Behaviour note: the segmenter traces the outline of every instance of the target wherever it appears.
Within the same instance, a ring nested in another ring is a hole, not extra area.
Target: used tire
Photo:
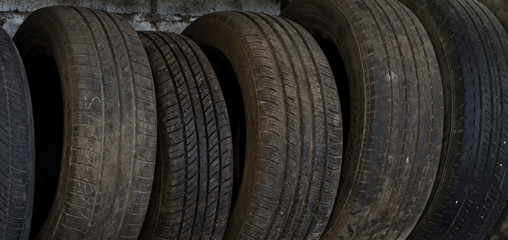
[[[48,7],[32,13],[20,27],[14,38],[25,63],[34,107],[35,137],[37,147],[36,164],[36,180],[34,218],[36,225],[32,227],[32,235],[42,239],[118,239],[137,238],[148,206],[154,171],[156,152],[156,111],[154,87],[148,60],[142,44],[133,28],[116,15],[92,9],[69,7]]]
[[[211,65],[205,55],[197,45],[188,38],[174,33],[152,32],[138,32],[147,52],[152,69],[156,92],[158,115],[159,140],[155,179],[148,213],[140,237],[142,239],[222,239],[225,230],[230,209],[233,179],[231,132],[225,102],[217,79]]]
[[[503,213],[491,232],[490,235],[489,239],[492,240],[504,240],[508,239],[508,206],[505,206],[505,211],[504,209]]]
[[[405,239],[416,224],[430,195],[438,167],[443,133],[443,101],[441,81],[436,57],[424,28],[415,16],[401,4],[393,0],[364,1],[358,0],[318,0],[314,1],[295,1],[288,4],[281,15],[295,21],[308,30],[320,43],[332,66],[339,90],[343,108],[347,138],[340,185],[333,213],[324,235],[324,239]]]
[[[23,63],[19,54],[10,38],[4,30],[0,27],[0,239],[28,239],[32,214],[34,181],[34,153],[33,118],[28,84]]]
[[[243,164],[243,176],[226,231],[225,239],[318,239],[326,225],[336,194],[340,170],[342,141],[339,99],[331,71],[325,57],[317,44],[306,31],[292,22],[281,18],[258,13],[240,12],[223,12],[206,15],[199,18],[184,30],[183,34],[191,38],[204,49],[216,71],[227,103],[233,130],[236,169]]]
[[[504,28],[505,32],[507,32],[508,34],[508,2],[505,0],[478,0],[490,9],[498,19],[501,23],[501,24]]]
[[[422,22],[430,36],[438,58],[444,87],[445,111],[445,132],[439,172],[433,192],[422,217],[409,238],[415,239],[485,239],[498,219],[508,199],[508,143],[508,114],[507,110],[508,96],[508,68],[507,49],[508,37],[492,13],[484,6],[474,0],[400,0],[412,9]]]

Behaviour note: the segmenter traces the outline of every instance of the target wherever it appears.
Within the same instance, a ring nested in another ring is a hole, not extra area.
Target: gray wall
[[[133,25],[136,30],[152,30],[180,32],[191,22],[198,17],[204,14],[211,12],[227,10],[237,10],[258,11],[278,15],[281,2],[281,0],[102,0],[10,0],[0,0],[0,24],[12,37],[19,26],[30,13],[40,8],[49,6],[62,5],[82,6],[96,8],[119,14],[123,16]]]

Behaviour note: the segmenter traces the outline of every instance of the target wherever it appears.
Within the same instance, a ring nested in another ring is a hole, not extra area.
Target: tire
[[[345,123],[347,138],[340,185],[335,205],[323,239],[405,239],[416,224],[430,195],[437,171],[442,138],[443,118],[443,102],[442,89],[436,57],[427,34],[415,16],[398,2],[390,0],[363,1],[357,0],[321,0],[317,1],[294,1],[285,8],[281,15],[299,23],[315,37],[324,50],[332,66],[339,90],[342,103],[350,103],[342,106]]]
[[[499,220],[498,220],[490,234],[489,238],[487,239],[494,240],[503,240],[508,239],[508,206],[505,206],[505,209]]]
[[[34,182],[34,133],[32,109],[28,84],[23,63],[15,46],[6,32],[0,27],[0,197],[0,239],[28,239],[32,213]]]
[[[445,105],[445,132],[439,172],[431,197],[418,224],[410,235],[410,239],[485,239],[498,219],[507,201],[508,191],[507,163],[508,155],[508,114],[505,110],[508,102],[508,69],[507,49],[508,37],[491,12],[477,1],[469,0],[440,1],[430,0],[400,0],[405,4],[419,17],[429,34],[438,57],[444,87]]]
[[[25,63],[34,105],[35,136],[37,148],[36,165],[36,178],[34,222],[38,224],[32,227],[32,236],[42,239],[135,239],[140,232],[149,202],[156,158],[156,111],[154,87],[148,60],[142,44],[133,28],[116,15],[92,9],[69,7],[50,7],[41,9],[31,14],[20,27],[14,38]]]
[[[508,34],[508,3],[504,0],[479,0],[479,2],[480,2],[486,6],[491,10],[501,23],[504,28],[505,32],[507,32]]]
[[[140,239],[222,239],[226,226],[231,203],[233,176],[231,132],[224,98],[212,67],[205,55],[197,45],[188,38],[174,33],[152,32],[138,32],[148,55],[152,67],[156,93],[158,113],[159,139],[155,179],[149,208]]]
[[[183,33],[204,49],[214,67],[225,95],[233,131],[236,169],[243,165],[243,174],[240,185],[226,231],[224,239],[318,239],[326,225],[334,202],[339,178],[342,146],[340,105],[331,71],[325,57],[317,44],[305,30],[291,22],[281,18],[258,13],[240,12],[221,12],[203,16],[188,26]],[[245,119],[242,125],[242,115]]]

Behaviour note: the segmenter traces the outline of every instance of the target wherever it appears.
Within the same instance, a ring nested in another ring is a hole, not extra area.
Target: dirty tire
[[[487,239],[494,240],[504,240],[508,239],[508,206],[505,206],[505,211],[504,209],[503,213],[491,232],[489,238]]]
[[[342,144],[339,100],[331,71],[325,57],[317,44],[305,30],[293,23],[282,18],[258,13],[240,12],[221,12],[203,16],[186,28],[183,33],[198,43],[212,60],[212,66],[218,57],[227,62],[234,71],[233,78],[219,78],[222,88],[226,89],[235,84],[239,84],[242,96],[237,99],[228,99],[228,90],[224,92],[227,104],[234,102],[242,102],[245,113],[245,154],[243,173],[240,189],[226,229],[225,239],[318,239],[325,227],[333,205],[339,180]],[[237,109],[228,109],[228,111],[238,113]],[[235,76],[239,83],[233,83]]]
[[[58,183],[51,208],[39,232],[32,232],[42,239],[136,239],[140,231],[148,205],[154,172],[156,152],[156,112],[154,87],[148,60],[142,44],[133,28],[116,15],[92,9],[68,7],[52,7],[39,10],[30,15],[19,29],[14,38],[25,62],[35,110],[35,126],[50,131],[49,127],[62,127],[61,135],[55,137],[63,143],[62,148],[52,150],[62,153]],[[52,125],[46,121],[53,111],[62,108],[61,126]],[[41,151],[36,157],[36,164],[41,160],[56,162],[60,161],[54,154]],[[60,105],[47,106],[48,100],[61,93]],[[43,138],[50,135],[36,132],[35,137],[42,144],[50,140]],[[44,86],[58,86],[51,89]],[[56,148],[49,143],[48,148]]]
[[[233,176],[231,132],[225,102],[217,79],[211,65],[202,50],[188,38],[174,33],[152,32],[139,32],[140,37],[147,52],[152,69],[156,92],[158,115],[158,152],[154,184],[147,216],[140,237],[142,239],[222,239],[226,226],[231,203]]]
[[[16,48],[10,38],[4,30],[0,27],[0,239],[28,239],[32,213],[34,177],[34,155],[33,118],[28,84],[23,63]]]
[[[358,0],[295,1],[289,4],[281,15],[295,21],[311,32],[324,48],[336,75],[338,89],[349,85],[349,99],[340,99],[350,103],[348,134],[339,190],[331,218],[324,235],[324,239],[405,239],[416,224],[430,194],[437,171],[442,140],[443,110],[443,96],[437,60],[428,36],[416,17],[406,8],[396,1],[388,0],[362,1]],[[336,71],[342,66],[344,72]]]
[[[504,28],[505,32],[507,32],[508,34],[508,2],[505,0],[477,0],[482,3],[490,9],[498,19],[501,23]]]
[[[414,11],[424,25],[430,36],[438,58],[442,76],[445,101],[445,124],[443,146],[439,171],[431,197],[421,218],[410,237],[416,239],[485,239],[498,219],[508,199],[508,143],[508,114],[506,110],[508,101],[508,61],[507,57],[508,45],[508,37],[495,17],[485,6],[474,0],[400,0]]]

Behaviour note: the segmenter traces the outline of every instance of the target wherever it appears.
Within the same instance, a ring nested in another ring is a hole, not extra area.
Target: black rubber
[[[0,27],[0,239],[28,239],[32,214],[34,183],[34,161],[35,151],[32,109],[27,78],[22,60],[14,44],[6,32]]]
[[[222,239],[227,223],[231,202],[233,176],[231,132],[225,102],[219,83],[210,63],[200,48],[188,38],[174,33],[152,32],[138,32],[147,52],[152,69],[157,98],[159,138],[156,172],[149,210],[139,239]]]
[[[478,0],[491,10],[500,22],[506,32],[508,33],[508,2],[505,0]],[[491,240],[504,240],[508,239],[508,202],[501,216],[491,232],[490,237]],[[508,42],[505,42],[505,49],[507,45],[508,47]],[[508,56],[505,56],[505,59],[508,59]]]
[[[503,213],[495,225],[493,229],[490,234],[488,239],[493,240],[504,240],[508,239],[508,204],[503,212]]]
[[[134,29],[118,16],[97,10],[73,7],[51,7],[41,9],[31,14],[20,27],[15,36],[14,40],[25,62],[34,108],[35,135],[37,152],[36,159],[36,179],[34,217],[31,236],[41,239],[136,239],[141,229],[149,202],[155,166],[157,138],[155,92],[148,60],[142,44]]]
[[[339,90],[342,103],[349,103],[342,107],[345,118],[345,131],[348,135],[343,163],[340,187],[332,214],[323,239],[405,239],[416,224],[430,195],[438,167],[443,132],[443,96],[437,60],[427,33],[414,14],[395,0],[327,0],[307,1],[303,0],[290,2],[281,15],[299,23],[313,35],[321,45],[331,64]]]
[[[325,57],[317,44],[305,30],[293,23],[282,18],[258,13],[242,12],[222,12],[206,15],[199,18],[184,30],[183,34],[197,42],[204,50],[214,67],[225,95],[232,124],[236,158],[234,162],[239,170],[244,163],[243,174],[224,239],[318,239],[325,227],[335,199],[339,178],[342,146],[340,106],[332,74]],[[242,114],[246,117],[242,125]]]
[[[501,23],[507,33],[508,33],[508,1],[506,0],[477,0],[482,3],[490,9],[498,19]]]
[[[485,239],[498,219],[508,199],[508,113],[507,109],[508,97],[508,54],[508,37],[494,15],[484,6],[475,0],[400,0],[412,9],[422,22],[430,36],[438,58],[443,82],[445,101],[445,132],[439,172],[432,194],[422,217],[409,238],[413,239]]]

